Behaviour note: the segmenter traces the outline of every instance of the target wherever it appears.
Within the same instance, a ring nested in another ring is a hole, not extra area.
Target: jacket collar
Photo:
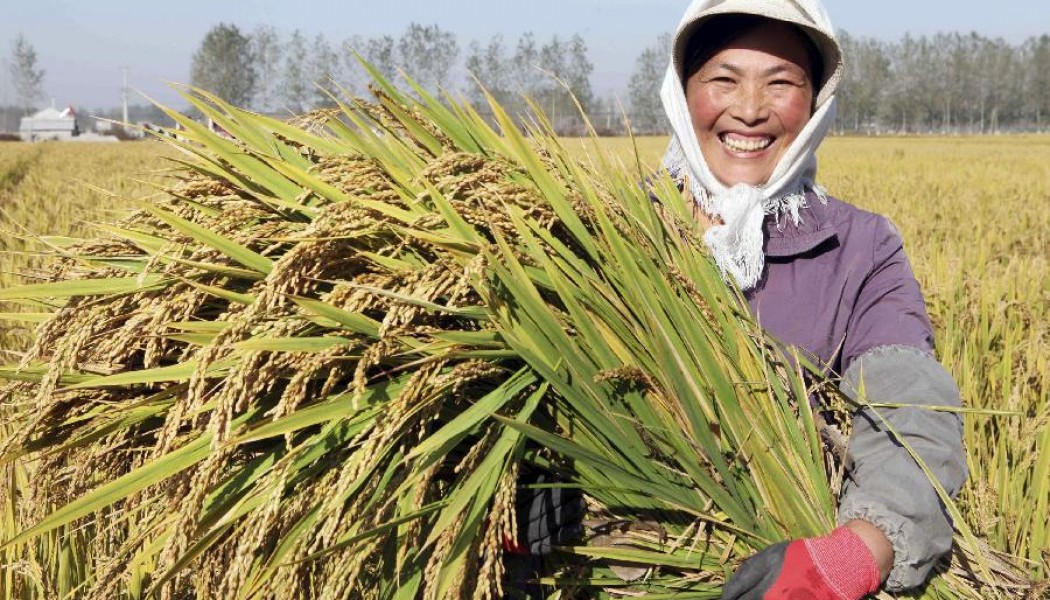
[[[807,195],[807,207],[800,211],[800,223],[796,226],[788,216],[781,215],[778,222],[772,215],[768,216],[764,224],[764,230],[766,234],[765,255],[772,258],[791,258],[810,252],[838,235],[838,229],[832,219],[830,213],[835,200],[829,198],[828,203],[824,203],[814,194],[810,192]]]

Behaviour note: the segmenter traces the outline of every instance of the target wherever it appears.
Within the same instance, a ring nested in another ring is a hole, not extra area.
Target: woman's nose
[[[768,107],[763,93],[759,86],[749,85],[741,85],[738,89],[731,107],[731,115],[742,122],[749,125],[761,122],[768,117]]]

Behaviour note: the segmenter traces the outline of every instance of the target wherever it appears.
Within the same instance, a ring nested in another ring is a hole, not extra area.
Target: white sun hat
[[[813,41],[823,60],[823,76],[821,81],[813,83],[817,91],[816,106],[821,106],[834,94],[842,75],[842,51],[829,18],[823,6],[819,1],[809,0],[698,0],[693,2],[686,11],[675,33],[672,55],[673,65],[680,80],[685,80],[685,54],[687,46],[695,33],[712,17],[719,15],[738,14],[755,15],[796,25]]]

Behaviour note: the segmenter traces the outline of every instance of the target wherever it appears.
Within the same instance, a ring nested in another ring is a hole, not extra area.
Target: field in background
[[[929,139],[830,139],[821,150],[821,181],[833,195],[889,217],[901,230],[918,279],[922,283],[937,336],[939,357],[957,379],[967,407],[1014,412],[1013,416],[969,415],[965,421],[971,479],[962,499],[972,525],[999,545],[1019,552],[1044,565],[1050,565],[1050,403],[1047,385],[1050,373],[1050,138],[1044,136]]]
[[[0,288],[18,280],[32,282],[36,258],[30,253],[66,236],[89,237],[95,235],[90,223],[116,218],[140,199],[156,192],[149,182],[159,181],[158,172],[171,166],[163,157],[175,154],[157,141],[121,144],[85,143],[0,143]],[[16,324],[0,320],[0,365],[14,360],[11,352],[27,340],[26,332]],[[12,310],[10,306],[0,305],[0,312]]]
[[[968,407],[1005,412],[1000,415],[979,414],[966,417],[971,476],[962,504],[972,524],[996,546],[1023,554],[1037,563],[1050,564],[1050,408],[1046,383],[1050,375],[1050,331],[1048,327],[1050,276],[1050,136],[962,138],[830,138],[820,150],[820,182],[836,197],[890,217],[902,231],[917,275],[922,284],[937,331],[939,355],[957,379]],[[156,180],[172,152],[153,142],[113,145],[61,144],[0,144],[0,288],[22,277],[32,278],[33,256],[25,252],[44,241],[33,236],[92,236],[89,221],[108,220],[154,191],[147,182]],[[14,362],[27,333],[0,319],[0,363]],[[666,138],[639,138],[636,142],[643,165],[658,164]],[[633,164],[630,139],[601,140],[602,147]],[[581,144],[578,140],[565,140],[567,147]],[[14,308],[0,305],[0,313]]]

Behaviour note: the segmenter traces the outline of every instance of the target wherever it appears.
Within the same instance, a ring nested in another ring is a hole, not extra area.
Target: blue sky
[[[9,1],[0,11],[0,105],[12,101],[6,70],[13,40],[22,31],[38,51],[39,63],[46,70],[45,91],[60,107],[69,104],[85,107],[119,105],[123,66],[127,66],[130,85],[165,103],[176,102],[165,81],[188,82],[190,58],[208,29],[220,22],[234,23],[246,31],[260,24],[271,24],[286,34],[297,27],[310,36],[322,33],[333,43],[353,36],[400,35],[409,23],[435,24],[456,34],[464,47],[471,39],[486,40],[498,32],[511,41],[528,30],[541,39],[580,32],[587,40],[595,70],[593,83],[601,95],[623,90],[638,53],[662,32],[673,29],[688,2],[681,0],[530,0],[523,2],[464,0],[297,0],[190,0],[155,2],[120,0],[75,1],[67,0]],[[1004,0],[992,4],[970,0],[824,0],[835,26],[856,35],[895,40],[906,33],[931,34],[940,31],[972,31],[1018,43],[1030,36],[1050,32],[1050,0]]]

